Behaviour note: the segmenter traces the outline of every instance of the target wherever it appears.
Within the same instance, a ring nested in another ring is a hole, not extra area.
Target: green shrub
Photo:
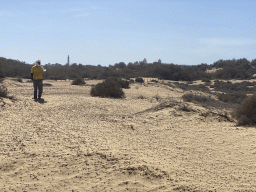
[[[72,85],[82,85],[86,84],[84,80],[85,79],[79,78],[77,78],[73,80],[71,84]]]
[[[107,97],[118,98],[122,98],[124,97],[124,93],[120,84],[113,78],[109,78],[107,79],[101,83],[96,84],[94,87],[92,87],[90,92],[91,96]]]
[[[255,125],[256,123],[256,95],[253,95],[248,97],[231,113],[231,114],[234,119],[236,119],[238,125]]]
[[[225,94],[223,93],[218,95],[218,99],[223,102],[237,103],[241,103],[246,97],[247,99],[247,95],[245,93],[239,92],[235,92],[233,93],[229,93]]]
[[[144,82],[143,78],[139,77],[135,79],[136,82],[143,83]]]

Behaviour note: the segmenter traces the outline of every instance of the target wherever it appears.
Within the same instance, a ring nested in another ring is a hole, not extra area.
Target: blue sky
[[[108,66],[121,62],[130,63],[128,62],[142,61],[145,57],[149,63],[160,59],[165,63],[195,65],[203,63],[211,64],[220,59],[236,59],[245,58],[251,60],[256,58],[256,0],[250,0],[0,0],[0,57],[15,59],[31,64],[40,59],[43,64],[52,63],[66,64],[68,54],[72,63]]]

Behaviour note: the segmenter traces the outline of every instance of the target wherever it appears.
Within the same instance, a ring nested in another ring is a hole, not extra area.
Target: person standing
[[[41,62],[42,61],[38,60],[34,63],[36,64],[31,68],[31,78],[33,82],[34,88],[34,98],[32,99],[37,99],[37,89],[39,90],[38,97],[38,99],[41,99],[41,97],[43,89],[43,84],[42,79],[43,81],[43,75],[45,71],[43,67],[41,66]]]

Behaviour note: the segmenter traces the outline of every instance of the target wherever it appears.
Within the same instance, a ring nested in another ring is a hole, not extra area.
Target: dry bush
[[[118,98],[122,98],[124,97],[124,93],[120,84],[112,78],[109,78],[107,79],[101,83],[96,84],[96,85],[91,88],[91,93],[90,91],[91,96],[107,97]]]
[[[233,118],[237,121],[237,125],[255,125],[256,123],[256,95],[252,95],[247,98],[231,113],[232,117]]]
[[[20,77],[18,78],[17,79],[18,82],[23,82],[21,78]]]
[[[152,97],[152,99],[154,99],[158,101],[162,99],[158,94]]]
[[[158,83],[158,80],[153,79],[149,82],[153,82]]]
[[[7,88],[2,84],[5,77],[5,76],[1,68],[0,69],[0,97],[5,97],[6,98],[8,94]]]
[[[189,93],[185,94],[182,96],[183,101],[190,102],[196,101],[199,102],[203,102],[212,101],[212,100],[211,98],[204,95],[200,95]]]
[[[86,84],[84,80],[85,79],[79,78],[77,78],[73,80],[71,84],[72,85],[82,85]]]
[[[256,91],[255,84],[256,86],[256,83],[254,82],[250,82],[246,81],[238,83],[233,83],[229,81],[225,82],[223,81],[215,80],[213,85],[209,86],[212,88],[214,88],[215,91],[228,92],[236,92],[240,91],[243,92],[252,93]],[[249,87],[250,86],[252,87]]]
[[[140,95],[139,94],[138,99],[146,99],[146,97],[142,95]]]
[[[121,85],[122,88],[129,89],[130,87],[129,88],[130,82],[127,80],[122,80],[121,78],[113,77],[112,78],[113,80],[117,82],[117,83]]]
[[[0,84],[0,97],[4,97],[7,98],[8,93],[7,89],[4,85]]]
[[[135,79],[136,82],[143,83],[144,82],[143,78],[139,77]]]
[[[211,81],[211,80],[207,78],[203,78],[202,81],[202,82],[206,82],[210,83]]]
[[[235,93],[230,93],[224,94],[226,93],[218,94],[218,99],[223,102],[236,103],[241,103],[246,97],[247,99],[247,95],[245,93],[239,92],[233,92]]]
[[[174,85],[179,88],[185,91],[188,90],[194,90],[206,92],[209,92],[209,88],[202,84],[198,85],[187,84],[176,82],[174,82]],[[168,85],[172,87],[174,86],[170,85]]]

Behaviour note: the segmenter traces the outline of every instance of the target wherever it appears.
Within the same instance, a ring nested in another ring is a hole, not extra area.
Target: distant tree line
[[[162,63],[160,59],[156,62],[148,63],[146,59],[142,61],[130,62],[127,64],[120,62],[113,65],[106,66],[96,65],[98,66],[78,64],[74,63],[70,65],[50,64],[43,65],[47,71],[44,76],[45,79],[52,79],[56,80],[80,78],[99,79],[105,79],[109,77],[119,77],[129,79],[129,78],[146,77],[150,77],[169,80],[182,81],[204,80],[219,79],[251,79],[256,72],[256,59],[250,61],[245,58],[240,59],[224,60],[219,60],[209,65],[204,63],[197,65],[180,65],[171,63],[171,64]],[[15,77],[30,78],[30,71],[33,64],[27,64],[18,60],[7,59],[0,56],[0,75],[10,77]],[[208,70],[212,70],[214,72],[209,73]],[[215,72],[211,69],[216,69]]]

